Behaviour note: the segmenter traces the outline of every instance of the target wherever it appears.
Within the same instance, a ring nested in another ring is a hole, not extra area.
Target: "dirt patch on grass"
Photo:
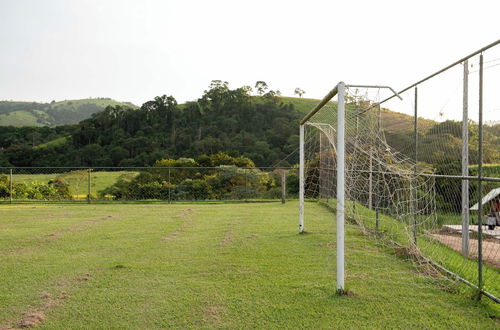
[[[29,328],[37,326],[37,325],[45,320],[45,314],[41,311],[31,311],[25,313],[19,325],[22,328]]]
[[[330,241],[331,242],[323,242],[315,243],[312,245],[317,246],[330,248],[334,248],[335,247],[334,243]]]
[[[86,281],[90,280],[90,276],[87,274],[88,275],[79,276],[74,279],[77,281]]]
[[[33,250],[33,246],[41,247],[51,243],[65,236],[66,234],[80,232],[89,229],[93,225],[104,221],[109,220],[116,217],[109,215],[94,219],[90,219],[79,221],[74,223],[68,227],[59,229],[55,231],[41,236],[35,237],[26,243],[32,243],[27,246],[20,247],[9,252],[10,255],[17,255],[25,253]]]
[[[226,232],[222,240],[219,244],[220,246],[225,247],[231,244],[234,240],[234,233],[231,231],[227,231],[229,232]]]
[[[50,291],[43,291],[39,294],[37,299],[30,304],[32,307],[27,309],[27,311],[23,312],[17,321],[12,321],[10,325],[0,325],[0,330],[29,328],[36,327],[46,319],[46,315],[48,311],[56,306],[62,305],[64,300],[69,297],[68,291],[73,288],[80,286],[79,282],[84,282],[91,279],[90,273],[85,273],[85,274],[72,278],[59,280],[56,284],[54,289]]]
[[[174,240],[181,234],[189,227],[192,225],[192,220],[191,215],[195,213],[192,209],[186,209],[181,211],[181,213],[171,217],[175,219],[180,219],[184,220],[182,224],[180,229],[170,233],[160,239],[162,241],[170,241]]]
[[[220,318],[221,320],[220,313],[220,307],[215,305],[209,305],[204,309],[203,314],[203,321],[207,323],[213,324],[217,324],[220,323]]]
[[[182,231],[175,231],[162,238],[160,239],[163,241],[170,241],[175,239],[178,235],[182,233]]]
[[[261,236],[257,234],[251,234],[253,235],[246,236],[246,238],[251,239],[258,238]]]
[[[172,217],[173,218],[178,218],[185,219],[187,218],[195,212],[191,209],[184,209],[186,210],[181,210],[183,211],[179,214]]]

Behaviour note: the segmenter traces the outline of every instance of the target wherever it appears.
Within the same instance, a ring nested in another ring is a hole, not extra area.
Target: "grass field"
[[[351,294],[347,296],[335,296],[335,234],[332,213],[320,204],[307,203],[307,234],[297,235],[297,202],[283,204],[276,203],[136,205],[124,204],[76,205],[0,205],[0,252],[1,258],[0,279],[0,328],[34,326],[53,329],[84,328],[149,328],[167,327],[188,328],[202,327],[233,328],[426,328],[498,328],[498,309],[489,303],[472,301],[469,294],[452,292],[441,288],[437,279],[430,280],[410,265],[362,234],[358,227],[346,225],[346,283]]]

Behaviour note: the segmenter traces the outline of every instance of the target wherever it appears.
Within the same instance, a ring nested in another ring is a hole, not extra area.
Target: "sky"
[[[199,98],[214,79],[228,81],[230,87],[253,86],[260,80],[267,82],[271,89],[280,90],[283,95],[293,96],[294,88],[299,87],[306,91],[305,97],[321,98],[340,80],[353,84],[385,84],[399,90],[474,51],[500,38],[500,3],[496,1],[426,1],[384,1],[254,0],[250,1],[200,0],[0,0],[0,100],[49,101],[93,97],[107,97],[140,105],[158,95],[173,95],[179,103]],[[500,113],[500,99],[489,105],[488,119]],[[437,116],[435,110],[429,111],[428,117]],[[499,76],[499,65],[492,75]]]

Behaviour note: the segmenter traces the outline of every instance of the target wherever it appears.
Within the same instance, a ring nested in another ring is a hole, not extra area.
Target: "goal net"
[[[337,91],[337,103],[332,99],[315,108],[301,124],[302,142],[301,146],[302,172],[300,230],[306,230],[307,218],[315,216],[307,213],[304,201],[311,200],[318,201],[337,211],[337,288],[344,291],[344,236],[343,222],[351,222],[361,226],[366,232],[382,236],[411,250],[411,254],[418,255],[418,249],[424,242],[417,246],[422,233],[434,226],[436,222],[434,177],[426,175],[431,173],[431,169],[416,163],[410,158],[390,147],[387,143],[381,127],[381,109],[378,103],[382,87],[361,89],[342,85]]]

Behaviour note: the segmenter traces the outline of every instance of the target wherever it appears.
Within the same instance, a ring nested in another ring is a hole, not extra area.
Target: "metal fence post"
[[[482,265],[483,261],[482,248],[482,219],[483,215],[482,194],[482,185],[483,167],[482,169],[483,161],[483,93],[483,54],[481,53],[480,57],[479,80],[479,107],[478,140],[479,148],[478,152],[479,156],[478,165],[478,287],[479,291],[478,298],[479,300],[481,297],[481,292],[483,288],[483,282]]]
[[[14,202],[13,201],[13,171],[11,167],[10,172],[10,203]]]
[[[87,201],[89,205],[91,202],[91,170],[92,169],[88,168],[88,188]]]
[[[300,163],[299,172],[299,233],[303,233],[304,219],[304,200],[305,178],[304,165],[305,167],[304,152],[305,147],[304,144],[304,126],[302,123],[299,128],[299,165]]]
[[[381,167],[380,162],[377,162],[377,170],[376,191],[377,195],[376,196],[376,202],[375,209],[376,213],[375,226],[376,231],[380,230],[379,229],[380,215],[380,204],[381,198],[380,196],[382,192],[380,188],[380,182],[382,177],[381,172]],[[377,130],[376,153],[377,159],[380,159],[380,154],[381,145],[380,141],[382,128],[381,125],[381,107],[379,103],[378,107],[377,120]]]
[[[468,170],[469,160],[469,152],[468,113],[468,60],[465,60],[463,64],[463,105],[462,128],[462,176],[468,176],[469,174]],[[462,253],[465,257],[469,257],[469,180],[462,180]]]
[[[417,177],[417,172],[418,150],[418,129],[417,131],[418,125],[418,88],[419,87],[415,86],[414,95],[414,142],[415,152],[414,154],[415,160],[413,181],[416,181]],[[413,232],[414,244],[417,244],[417,213],[418,207],[418,199],[416,195],[416,191],[413,190],[418,186],[416,184],[415,187],[411,187],[411,194],[414,194],[414,203],[413,222],[412,226],[413,228]]]
[[[286,194],[286,170],[283,169],[281,172],[281,187],[282,191],[281,198],[281,203],[284,204],[285,204]]]

